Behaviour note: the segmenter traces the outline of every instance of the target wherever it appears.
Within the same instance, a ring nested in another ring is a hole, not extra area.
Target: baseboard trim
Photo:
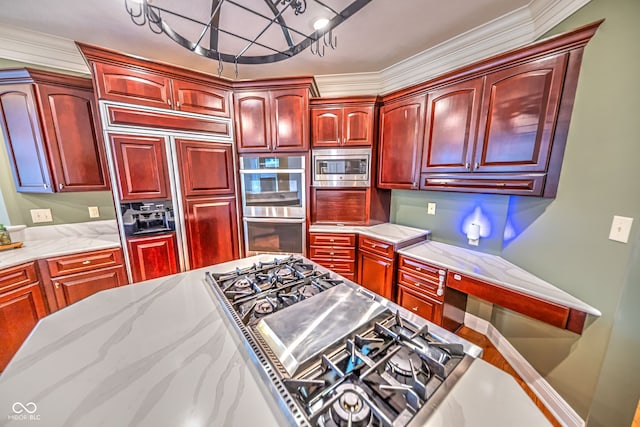
[[[466,312],[464,324],[469,328],[486,336],[529,387],[533,392],[554,416],[559,423],[566,427],[585,427],[585,422],[575,411],[558,393],[531,365],[501,333],[490,322]]]

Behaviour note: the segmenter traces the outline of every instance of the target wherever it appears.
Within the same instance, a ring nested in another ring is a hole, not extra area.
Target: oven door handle
[[[265,218],[249,217],[251,218],[244,217],[243,220],[246,223],[250,222],[271,223],[305,223],[307,218]]]
[[[270,174],[287,173],[291,174],[296,173],[303,173],[306,171],[303,169],[279,169],[271,168],[269,169],[241,169],[239,174],[259,174],[268,173]]]

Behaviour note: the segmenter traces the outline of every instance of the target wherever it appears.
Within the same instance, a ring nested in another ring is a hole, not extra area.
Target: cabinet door
[[[54,182],[57,191],[104,191],[110,188],[107,176],[104,150],[93,92],[90,91],[43,84],[38,86],[38,91],[49,156],[51,160]]]
[[[176,139],[177,150],[181,181],[182,193],[184,197],[223,194],[234,194],[235,190],[234,181],[232,144],[207,142],[181,139]]]
[[[269,152],[271,145],[271,134],[270,121],[271,113],[268,92],[252,92],[238,93],[234,95],[237,136],[236,134],[238,152]]]
[[[0,87],[0,119],[3,128],[4,136],[17,192],[53,192],[50,174],[33,91],[33,86],[28,84],[21,85],[9,85]]]
[[[358,107],[344,107],[343,112],[343,117],[342,144],[348,146],[371,146],[373,142],[374,118],[374,106],[360,106]]]
[[[470,170],[476,133],[482,90],[483,78],[477,78],[472,80],[452,85],[432,92],[428,94],[428,103],[424,150],[422,158],[422,172],[462,172]]]
[[[369,189],[349,190],[344,190],[312,188],[312,202],[311,219],[312,223],[326,223],[359,224],[363,225],[368,223]]]
[[[202,84],[194,83],[181,80],[172,80],[173,90],[173,97],[176,109],[182,111],[209,115],[221,117],[230,117],[229,100],[229,92],[224,90]]]
[[[358,272],[357,276],[360,284],[364,287],[388,299],[392,300],[393,262],[382,258],[359,250],[357,266]]]
[[[6,292],[0,294],[0,344],[0,371],[4,369],[8,363],[32,330],[40,318],[44,317],[47,313],[39,282],[37,282]]]
[[[142,281],[174,274],[178,272],[178,267],[176,255],[176,238],[174,233],[166,235],[145,237],[140,238],[128,239],[127,243],[131,265],[133,281],[138,282]]]
[[[169,195],[169,185],[165,147],[165,139],[160,137],[123,135],[110,135],[111,143],[113,150],[116,168],[116,174],[122,201],[134,201],[148,199],[167,199]]]
[[[285,90],[277,90],[271,91],[271,102],[272,112],[271,116],[272,124],[271,128],[272,138],[272,150],[277,151],[304,151],[309,149],[309,142],[308,117],[309,111],[307,90],[303,89],[289,89]]]
[[[486,76],[478,138],[473,171],[484,172],[523,172],[546,171],[551,148],[568,54],[565,53],[492,73]]]
[[[404,286],[398,286],[397,304],[401,306],[423,318],[439,325],[442,325],[443,309],[443,305],[442,303],[425,296],[412,291]]]
[[[129,68],[100,63],[95,63],[95,69],[96,81],[99,99],[102,99],[155,107],[160,108],[172,108],[170,79],[148,71],[137,70]]]
[[[339,146],[341,142],[342,122],[342,108],[327,108],[325,109],[314,109],[311,111],[312,133],[312,147],[335,147]]]
[[[185,204],[187,240],[189,249],[190,263],[190,268],[198,268],[233,260],[239,258],[239,250],[238,223],[235,197],[217,197],[210,198],[187,199]]]
[[[381,133],[379,145],[379,158],[378,187],[396,189],[418,189],[420,159],[424,134],[425,114],[425,96],[418,96],[405,100],[385,105],[381,110]]]
[[[127,283],[126,273],[123,266],[117,266],[108,268],[91,271],[52,279],[57,304],[59,308],[65,307],[100,291],[117,287]]]

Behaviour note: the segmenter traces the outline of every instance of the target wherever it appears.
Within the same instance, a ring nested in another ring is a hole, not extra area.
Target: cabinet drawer
[[[3,292],[13,288],[25,285],[37,281],[37,276],[35,268],[35,264],[33,262],[5,269],[0,272],[0,292]]]
[[[430,297],[443,302],[444,288],[444,275],[442,282],[443,290],[442,295],[438,296],[437,292],[439,285],[438,281],[425,280],[425,278],[419,277],[402,270],[398,270],[398,283],[406,286],[416,292],[426,297]]]
[[[399,268],[411,273],[417,274],[421,277],[427,278],[430,282],[434,282],[438,286],[440,276],[446,277],[446,269],[435,266],[400,255],[399,258]]]
[[[403,286],[398,286],[398,292],[397,301],[399,305],[423,318],[439,325],[442,323],[443,309],[443,304],[440,302],[424,296],[422,296]]]
[[[122,257],[120,249],[109,249],[106,250],[70,255],[47,259],[47,262],[51,277],[55,277],[63,275],[82,272],[104,267],[122,265]]]
[[[320,258],[315,258],[311,257],[310,259],[315,262],[331,270],[340,274],[347,273],[355,273],[355,261],[344,261],[332,260]]]
[[[53,281],[54,290],[59,307],[63,307],[76,302],[102,290],[110,289],[127,284],[127,279],[125,270],[123,266],[116,266],[97,270],[70,275],[58,278]]]
[[[394,254],[394,248],[392,244],[368,237],[364,236],[359,236],[359,249],[371,252],[382,256],[387,258],[392,259]]]
[[[328,246],[342,246],[355,247],[356,239],[356,234],[338,234],[310,233],[310,246],[319,246],[323,245]]]
[[[329,247],[324,247],[310,247],[310,258],[321,258],[339,260],[337,259],[351,261],[355,260],[355,248]]]

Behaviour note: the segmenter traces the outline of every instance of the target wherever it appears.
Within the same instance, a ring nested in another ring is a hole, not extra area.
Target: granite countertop
[[[244,344],[203,280],[205,268],[100,292],[42,319],[0,377],[0,415],[5,426],[22,426],[25,421],[8,419],[15,401],[35,403],[41,424],[51,426],[252,426],[282,426],[288,424],[266,385],[262,380]]]
[[[597,316],[601,315],[600,311],[536,276],[498,256],[471,250],[435,241],[425,241],[399,250],[398,253],[460,273],[529,295],[572,308]]]
[[[30,227],[25,230],[25,237],[23,247],[0,252],[0,269],[14,266],[39,259],[84,252],[121,247],[120,241],[115,220],[107,220],[84,223],[37,227]]]
[[[349,226],[327,225],[310,225],[309,232],[344,233],[357,233],[381,240],[395,245],[399,245],[405,242],[424,236],[428,236],[431,232],[426,230],[396,224],[386,223],[369,226]]]
[[[102,291],[42,319],[0,377],[0,414],[6,426],[22,426],[25,420],[11,418],[14,402],[34,403],[38,409],[33,415],[45,425],[86,426],[112,425],[151,426],[283,426],[289,424],[251,357],[250,351],[223,311],[222,306],[203,279],[205,271],[223,272],[274,257],[262,255],[135,284]],[[547,425],[542,415],[510,376],[479,359],[474,359],[471,366],[427,422],[430,427],[450,426],[452,418],[463,427],[505,427],[515,425]]]

